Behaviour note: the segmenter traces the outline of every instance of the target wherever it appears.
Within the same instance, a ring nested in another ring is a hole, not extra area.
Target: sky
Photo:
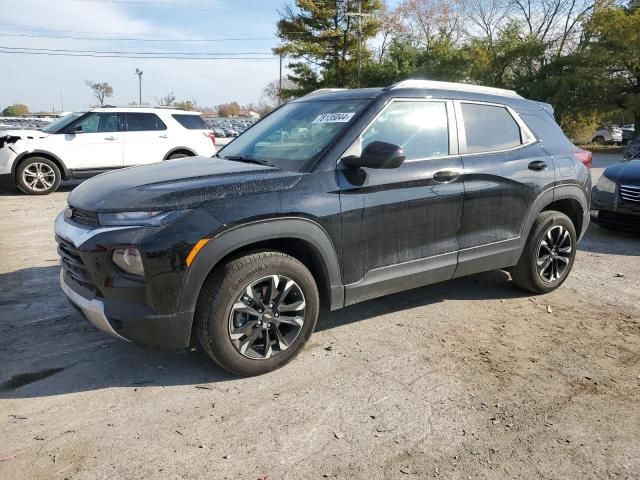
[[[138,99],[138,78],[135,73],[136,68],[142,70],[142,100],[153,105],[159,97],[173,91],[178,100],[196,100],[200,106],[211,106],[235,100],[242,104],[258,101],[266,84],[278,77],[279,60],[269,52],[279,43],[275,35],[279,9],[286,3],[282,0],[0,0],[0,62],[0,108],[15,103],[25,103],[31,111],[82,110],[96,103],[84,80],[107,82],[114,88],[114,96],[108,100],[108,104],[125,105]],[[53,55],[61,50],[77,50],[101,52],[146,52],[160,55],[171,52],[214,54],[225,53],[230,54],[251,52],[264,59],[221,60],[141,59],[75,57],[5,53],[25,49],[50,49],[46,52]],[[193,42],[202,39],[223,41]]]

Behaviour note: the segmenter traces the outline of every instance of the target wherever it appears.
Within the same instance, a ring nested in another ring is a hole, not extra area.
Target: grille
[[[56,235],[56,240],[58,243],[58,252],[61,258],[61,265],[65,278],[71,286],[79,287],[84,292],[79,292],[90,298],[94,297],[96,292],[96,288],[89,275],[79,254],[74,245],[60,237]]]
[[[67,214],[67,218],[77,223],[90,226],[98,226],[99,224],[98,213],[69,206]]]
[[[640,186],[620,185],[620,195],[623,200],[635,202],[640,202]]]

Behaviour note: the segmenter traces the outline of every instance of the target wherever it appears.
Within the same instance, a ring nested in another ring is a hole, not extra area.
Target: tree
[[[7,107],[2,111],[2,116],[9,117],[13,117],[26,116],[29,114],[29,110],[27,106],[23,104],[14,104]]]
[[[197,102],[194,100],[186,100],[177,102],[174,101],[172,106],[176,108],[184,110],[193,111],[197,110]]]
[[[89,80],[85,80],[86,85],[90,87],[94,96],[99,102],[100,106],[104,106],[104,102],[105,98],[113,97],[113,88],[106,82],[94,82]]]
[[[239,116],[242,110],[239,104],[234,101],[234,102],[218,105],[217,109],[218,113],[221,117],[228,117]]]
[[[273,49],[275,54],[282,55],[295,59],[288,66],[293,73],[288,76],[295,83],[295,87],[287,95],[299,96],[321,87],[347,87],[356,86],[358,38],[357,31],[358,19],[350,14],[356,13],[356,2],[339,0],[298,0],[294,6],[288,5],[279,13],[281,17],[277,24],[277,35],[282,41],[282,46]],[[372,16],[360,18],[362,25],[362,43],[375,37],[380,27],[378,19]],[[382,8],[382,0],[360,0],[361,13],[370,14]],[[371,54],[365,45],[362,52],[363,61],[371,58]]]
[[[590,40],[582,55],[588,59],[590,64],[600,66],[600,75],[604,75],[608,81],[606,90],[597,92],[597,96],[605,102],[609,107],[626,109],[632,113],[637,127],[640,123],[640,8],[631,8],[627,9],[613,4],[604,4],[597,8],[587,27]]]
[[[265,86],[263,90],[263,97],[265,105],[270,105],[272,109],[289,100],[295,98],[292,92],[296,91],[296,84],[290,79],[286,77],[282,79],[282,95],[280,91],[280,79],[274,79]]]
[[[176,98],[173,91],[171,92],[170,92],[164,96],[156,99],[157,103],[161,106],[170,106],[174,105]]]

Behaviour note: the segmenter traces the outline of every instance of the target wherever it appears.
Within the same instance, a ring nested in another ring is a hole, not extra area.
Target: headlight
[[[112,255],[112,259],[115,265],[116,265],[124,272],[139,276],[144,276],[144,268],[141,254],[138,249],[131,247],[127,247],[125,248],[121,248],[115,249]]]
[[[186,210],[178,211],[146,211],[130,212],[100,213],[98,215],[100,225],[107,226],[126,226],[130,225],[143,226],[157,226],[164,225],[177,216],[186,212]]]
[[[615,193],[616,189],[616,183],[611,180],[605,176],[603,174],[598,181],[597,183],[597,187],[601,192],[614,193]]]

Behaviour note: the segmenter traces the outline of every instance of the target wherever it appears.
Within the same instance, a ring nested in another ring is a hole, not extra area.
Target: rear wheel
[[[539,214],[534,223],[519,262],[510,271],[514,283],[521,288],[537,293],[548,293],[559,287],[567,278],[574,262],[577,242],[575,228],[571,220],[564,214],[554,211],[547,211]]]
[[[301,350],[313,332],[318,317],[319,303],[317,287],[312,275],[303,264],[291,256],[275,251],[266,251],[239,257],[218,268],[206,281],[199,298],[195,316],[198,338],[205,352],[224,369],[239,375],[256,375],[274,370],[292,360]]]
[[[32,195],[45,195],[57,190],[61,182],[61,172],[57,165],[52,161],[43,157],[31,157],[21,162],[16,171],[16,184],[22,192]]]
[[[602,145],[606,142],[605,141],[604,137],[600,136],[597,136],[593,139],[594,143]]]

